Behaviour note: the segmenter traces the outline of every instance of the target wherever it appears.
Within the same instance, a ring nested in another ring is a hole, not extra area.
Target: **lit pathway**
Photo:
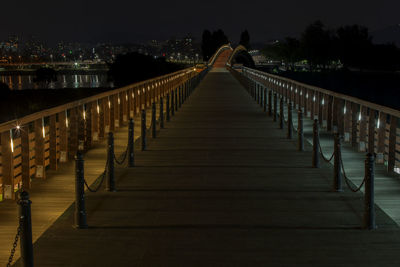
[[[373,231],[361,230],[362,210],[362,193],[331,193],[331,167],[325,164],[321,169],[311,169],[311,152],[297,152],[295,139],[288,141],[277,123],[273,123],[230,74],[217,72],[209,74],[182,108],[156,139],[150,141],[149,150],[144,152],[136,151],[137,167],[129,169],[118,169],[117,192],[113,193],[102,192],[86,195],[89,229],[79,230],[73,228],[73,205],[38,239],[34,246],[36,266],[399,266],[400,232],[396,224],[381,210],[377,209],[377,223],[380,229]]]

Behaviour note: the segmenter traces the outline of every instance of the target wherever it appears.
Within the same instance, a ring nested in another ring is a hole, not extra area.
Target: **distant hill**
[[[377,44],[394,43],[400,48],[400,23],[396,25],[389,26],[387,27],[370,33],[373,37],[373,42]]]

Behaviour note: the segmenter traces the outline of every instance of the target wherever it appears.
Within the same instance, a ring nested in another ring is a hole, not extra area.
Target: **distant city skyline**
[[[263,42],[288,36],[298,36],[308,24],[318,19],[322,20],[329,28],[350,24],[359,24],[368,27],[372,33],[400,23],[398,12],[400,5],[399,0],[383,0],[372,3],[360,0],[346,0],[324,1],[316,0],[298,1],[294,0],[268,1],[263,2],[251,0],[245,2],[236,0],[226,1],[216,1],[204,0],[200,2],[190,2],[181,0],[128,2],[121,0],[108,1],[102,0],[60,0],[56,2],[48,0],[34,1],[21,0],[2,2],[2,26],[0,30],[0,39],[4,41],[10,34],[15,34],[25,37],[34,35],[50,44],[54,44],[60,40],[92,43],[105,42],[119,43],[128,42],[141,42],[153,39],[162,40],[174,36],[181,37],[191,32],[198,41],[204,29],[215,30],[219,28],[223,29],[232,42],[238,42],[241,30],[248,29],[252,42]]]

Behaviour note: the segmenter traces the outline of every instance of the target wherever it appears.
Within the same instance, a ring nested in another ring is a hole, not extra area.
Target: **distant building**
[[[263,65],[267,64],[267,60],[265,56],[259,51],[261,50],[250,50],[249,53],[252,57],[254,61],[255,65]]]

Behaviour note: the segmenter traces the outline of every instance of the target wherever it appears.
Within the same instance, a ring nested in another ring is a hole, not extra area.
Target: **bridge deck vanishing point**
[[[287,139],[284,132],[262,110],[252,99],[236,79],[229,72],[211,71],[178,112],[155,139],[150,140],[147,151],[135,151],[136,166],[132,168],[117,168],[117,192],[86,193],[86,201],[89,229],[73,229],[73,204],[34,243],[35,266],[399,266],[400,232],[396,223],[377,207],[377,230],[369,231],[360,229],[363,209],[362,193],[336,193],[331,191],[332,166],[323,163],[321,169],[312,169],[310,147],[304,152],[296,152],[296,141]],[[90,165],[89,159],[85,164]]]

